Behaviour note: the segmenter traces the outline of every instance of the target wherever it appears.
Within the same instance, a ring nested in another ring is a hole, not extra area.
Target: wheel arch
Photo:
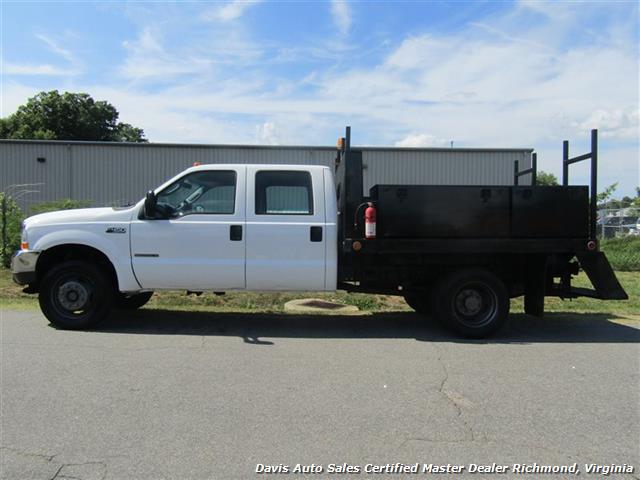
[[[106,272],[115,290],[119,290],[119,283],[117,273],[113,263],[105,253],[95,247],[79,243],[65,243],[52,246],[43,251],[38,258],[36,265],[37,278],[41,280],[52,267],[64,261],[73,260],[81,260],[88,261],[98,266]]]

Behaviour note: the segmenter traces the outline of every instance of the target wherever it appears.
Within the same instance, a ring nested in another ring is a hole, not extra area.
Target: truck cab
[[[331,171],[328,167],[267,165],[217,165],[192,167],[154,191],[150,201],[155,203],[152,211],[142,208],[132,217],[130,227],[132,268],[141,289],[231,290],[334,290],[336,286],[336,226],[335,193]]]

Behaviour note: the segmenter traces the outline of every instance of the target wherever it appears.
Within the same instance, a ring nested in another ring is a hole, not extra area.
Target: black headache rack
[[[524,255],[540,259],[552,255],[565,259],[562,271],[547,279],[550,266],[532,267],[542,279],[544,294],[566,298],[582,296],[604,299],[628,299],[604,255],[599,251],[596,237],[597,131],[593,129],[591,153],[572,158],[568,158],[568,142],[564,141],[563,186],[535,186],[537,154],[533,158],[531,169],[519,171],[516,162],[513,186],[374,185],[367,196],[363,195],[362,151],[351,149],[350,126],[345,137],[340,140],[335,170],[339,217],[338,224],[340,280],[349,280],[359,263],[369,256],[418,255]],[[568,186],[568,165],[591,158],[591,186]],[[377,239],[365,239],[363,215],[367,201],[377,206]],[[575,256],[596,290],[571,287],[571,274],[577,273],[578,265],[568,262]],[[530,173],[533,181],[531,186],[518,185],[518,177]],[[553,276],[560,277],[560,284],[553,283]]]

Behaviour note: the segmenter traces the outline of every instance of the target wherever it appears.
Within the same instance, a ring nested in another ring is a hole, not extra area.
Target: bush
[[[10,196],[6,196],[6,219],[2,209],[0,207],[0,229],[5,225],[6,231],[6,241],[4,238],[0,239],[1,245],[0,260],[3,266],[8,267],[13,253],[20,248],[21,236],[21,223],[24,217],[23,213],[15,201]],[[0,193],[0,206],[5,200],[5,193]]]
[[[601,250],[604,251],[614,270],[629,271],[640,271],[640,237],[636,236],[626,236],[609,239],[601,240]]]
[[[6,216],[6,220],[0,210],[0,228],[6,223],[6,242],[0,238],[0,261],[3,266],[10,267],[10,259],[14,252],[20,249],[21,235],[21,224],[25,216],[21,209],[11,197],[7,195]],[[87,200],[81,200],[64,199],[60,200],[42,203],[32,206],[29,210],[29,215],[34,215],[45,212],[83,208],[90,206],[91,202]],[[0,206],[2,202],[5,194],[0,192]]]
[[[92,202],[88,200],[83,200],[61,199],[62,200],[51,201],[33,205],[29,210],[29,215],[34,215],[42,213],[54,211],[76,209],[90,207]]]

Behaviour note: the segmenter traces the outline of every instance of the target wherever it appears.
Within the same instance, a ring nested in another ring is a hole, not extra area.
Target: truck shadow
[[[640,343],[640,323],[627,325],[613,321],[624,320],[609,314],[577,313],[550,313],[541,319],[523,314],[512,314],[504,328],[491,337],[483,340],[468,340],[459,337],[440,326],[435,320],[409,312],[376,313],[369,315],[313,315],[266,313],[190,312],[155,309],[142,309],[134,312],[115,312],[106,320],[91,330],[113,333],[131,334],[162,335],[231,336],[242,338],[246,343],[260,345],[272,345],[277,338],[411,338],[419,341],[471,343]]]

